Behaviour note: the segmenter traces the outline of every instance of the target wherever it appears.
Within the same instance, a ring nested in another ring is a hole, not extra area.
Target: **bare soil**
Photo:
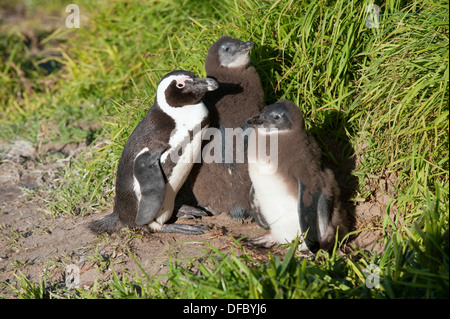
[[[54,215],[46,208],[53,188],[51,187],[63,169],[61,162],[65,157],[69,158],[85,146],[79,145],[65,146],[45,145],[37,150],[27,141],[0,142],[0,298],[16,298],[10,286],[19,287],[16,276],[22,273],[33,282],[40,281],[43,276],[50,282],[64,284],[67,265],[75,265],[79,268],[81,277],[81,287],[89,289],[97,278],[98,281],[111,279],[113,268],[116,273],[128,272],[132,274],[141,272],[132,257],[132,253],[149,275],[161,275],[166,272],[169,255],[176,254],[177,258],[188,261],[203,256],[208,249],[206,242],[225,252],[230,252],[230,247],[234,247],[236,253],[241,252],[234,240],[247,236],[263,235],[265,233],[253,222],[237,222],[224,215],[206,217],[192,221],[181,221],[188,223],[199,223],[209,226],[211,230],[200,236],[188,236],[176,234],[146,233],[125,229],[111,236],[106,235],[96,236],[87,229],[89,222],[111,212],[111,209],[76,216],[70,215]],[[355,228],[361,230],[347,245],[369,250],[382,251],[380,225],[389,196],[383,195],[368,202],[356,204],[347,203],[348,208],[355,217]],[[257,259],[267,262],[269,251],[275,255],[283,255],[285,251],[279,247],[265,249],[244,245],[245,249]]]

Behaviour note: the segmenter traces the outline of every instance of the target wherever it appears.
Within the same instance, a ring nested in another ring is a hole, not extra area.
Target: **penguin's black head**
[[[186,71],[173,71],[164,76],[160,82],[157,89],[157,98],[160,103],[164,101],[171,107],[180,107],[188,105],[198,104],[201,100],[207,91],[212,91],[218,88],[218,84],[214,79],[208,78],[197,78],[192,72]]]
[[[262,128],[267,130],[268,133],[270,129],[277,129],[278,133],[291,131],[294,127],[293,118],[297,115],[292,113],[296,112],[290,106],[288,101],[279,101],[275,103],[267,106],[263,110],[261,114],[250,119],[246,121],[249,125],[255,128]]]
[[[232,38],[228,36],[224,36],[215,42],[208,51],[208,55],[206,61],[206,68],[208,73],[208,68],[212,67],[217,66],[234,69],[241,68],[245,68],[249,65],[250,61],[249,52],[255,43],[251,41],[245,42],[238,39]]]

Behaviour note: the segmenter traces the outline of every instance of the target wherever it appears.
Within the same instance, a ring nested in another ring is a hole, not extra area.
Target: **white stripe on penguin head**
[[[186,145],[187,141],[186,138],[189,138],[189,131],[195,131],[200,129],[200,124],[208,115],[208,111],[206,107],[202,102],[192,105],[187,105],[180,107],[173,107],[168,104],[166,99],[165,92],[171,83],[175,80],[177,84],[181,83],[184,84],[188,80],[192,80],[189,76],[183,75],[171,75],[161,81],[158,86],[156,100],[162,111],[169,115],[175,121],[175,128],[171,133],[169,143],[171,149],[181,145]],[[170,152],[170,149],[161,155],[161,162],[165,161]]]

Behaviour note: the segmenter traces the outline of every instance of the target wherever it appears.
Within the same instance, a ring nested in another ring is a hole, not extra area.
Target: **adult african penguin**
[[[172,232],[191,234],[201,234],[206,228],[200,225],[172,224],[165,224],[173,214],[175,196],[186,179],[201,149],[202,137],[209,124],[208,111],[202,100],[205,92],[217,89],[218,85],[215,80],[207,78],[197,78],[193,73],[186,71],[174,71],[164,76],[158,85],[154,104],[132,133],[127,141],[118,165],[116,179],[114,209],[112,214],[91,223],[90,229],[97,233],[107,232],[112,233],[120,226],[129,226],[133,227],[147,225],[151,231]]]
[[[234,219],[244,219],[250,217],[250,203],[247,195],[250,189],[251,183],[248,173],[248,167],[245,160],[237,160],[237,152],[243,153],[242,148],[237,149],[237,139],[244,142],[244,136],[239,133],[245,131],[247,119],[258,114],[264,106],[264,94],[260,79],[254,67],[250,65],[249,52],[254,45],[252,41],[246,42],[225,35],[213,43],[208,52],[205,63],[206,75],[218,81],[219,87],[216,91],[206,93],[204,100],[210,115],[210,127],[218,128],[222,138],[215,136],[209,139],[205,135],[205,140],[203,150],[214,143],[221,143],[223,151],[232,143],[232,161],[227,161],[223,152],[221,160],[207,163],[203,160],[201,164],[195,164],[190,176],[191,187],[199,206],[216,215],[224,212],[229,214]],[[235,128],[237,133],[234,138],[225,140],[227,130],[234,130]]]
[[[261,227],[266,227],[270,228],[270,234],[250,241],[268,247],[272,245],[289,242],[306,233],[303,243],[299,246],[299,250],[316,253],[319,249],[330,250],[335,242],[336,230],[340,240],[349,230],[348,218],[345,211],[341,210],[340,201],[340,191],[332,171],[328,169],[322,169],[320,161],[321,154],[319,146],[315,141],[306,131],[301,112],[295,104],[286,100],[281,100],[276,103],[265,107],[261,114],[248,120],[249,125],[255,128],[249,138],[249,153],[248,157],[249,173],[253,184],[250,193],[255,219]],[[269,139],[271,134],[277,134],[278,156],[277,161],[269,162],[262,159],[258,152],[258,139]],[[273,164],[277,167],[268,167]]]

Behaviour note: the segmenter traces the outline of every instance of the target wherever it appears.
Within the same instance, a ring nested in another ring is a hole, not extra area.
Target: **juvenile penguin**
[[[224,36],[217,40],[209,49],[205,63],[206,75],[218,81],[219,89],[205,94],[204,102],[210,113],[210,127],[217,128],[220,134],[211,137],[205,136],[205,142],[203,148],[203,162],[195,165],[190,175],[191,187],[199,206],[214,214],[227,213],[234,219],[242,219],[250,217],[250,203],[247,195],[250,189],[251,183],[248,173],[248,168],[245,157],[244,133],[247,119],[259,114],[264,105],[264,94],[260,79],[254,67],[250,65],[249,52],[254,45],[252,41],[245,42],[228,36]],[[221,150],[218,160],[207,163],[205,159],[205,152],[208,149]],[[217,146],[212,146],[215,142]]]
[[[196,78],[193,73],[186,71],[174,71],[164,76],[158,85],[154,104],[129,137],[118,164],[115,190],[116,194],[113,213],[90,224],[90,229],[97,233],[107,232],[112,233],[120,226],[129,226],[133,227],[147,225],[151,231],[174,232],[189,234],[201,234],[206,228],[200,225],[172,224],[165,224],[173,214],[175,196],[186,179],[201,149],[202,137],[209,124],[208,111],[202,100],[205,92],[217,89],[218,85],[215,80],[207,78]]]
[[[321,152],[319,146],[312,137],[307,134],[301,112],[295,104],[286,100],[281,100],[276,103],[265,107],[261,114],[248,120],[248,124],[255,128],[249,137],[249,174],[253,183],[250,193],[255,219],[261,227],[270,228],[270,234],[254,239],[253,243],[269,247],[273,245],[289,242],[306,233],[302,243],[298,248],[302,251],[315,253],[320,249],[329,250],[334,246],[336,231],[340,240],[349,230],[347,214],[340,208],[340,191],[332,171],[328,169],[322,169],[320,161]],[[256,149],[257,139],[268,139],[271,134],[277,134],[278,159],[273,163],[263,160]]]

